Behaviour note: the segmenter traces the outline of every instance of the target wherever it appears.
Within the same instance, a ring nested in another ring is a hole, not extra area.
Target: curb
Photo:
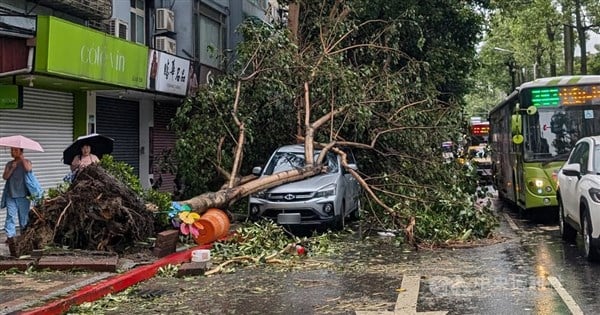
[[[117,293],[129,287],[153,277],[157,272],[159,268],[171,264],[179,264],[190,261],[193,250],[202,249],[210,249],[213,244],[197,246],[183,251],[174,253],[162,258],[151,264],[135,268],[123,274],[117,275],[99,283],[86,286],[75,292],[58,300],[49,303],[43,306],[29,310],[18,312],[15,314],[28,315],[58,315],[63,314],[70,309],[71,306],[94,301],[99,299],[111,293]]]

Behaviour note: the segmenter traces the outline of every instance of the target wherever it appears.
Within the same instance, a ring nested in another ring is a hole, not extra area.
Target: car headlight
[[[600,203],[600,189],[594,188],[590,188],[589,190],[589,194],[592,200],[597,203]]]
[[[319,191],[316,192],[315,195],[316,198],[322,197],[326,197],[335,195],[336,188],[335,185],[329,185]]]

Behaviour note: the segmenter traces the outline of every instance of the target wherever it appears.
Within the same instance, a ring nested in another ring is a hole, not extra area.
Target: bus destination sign
[[[561,87],[542,87],[530,89],[531,97],[531,104],[537,107],[552,106],[575,106],[596,105],[600,105],[600,85],[596,84],[597,85],[581,85]]]
[[[480,124],[475,124],[471,126],[471,131],[472,135],[479,136],[486,136],[489,134],[490,126],[489,128],[489,123],[482,123]]]

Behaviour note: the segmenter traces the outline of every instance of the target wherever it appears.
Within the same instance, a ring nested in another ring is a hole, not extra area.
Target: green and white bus
[[[540,208],[557,207],[556,191],[557,187],[556,176],[557,171],[564,163],[577,140],[585,136],[600,135],[600,76],[585,75],[587,76],[566,76],[543,78],[522,84],[499,104],[492,109],[489,114],[490,131],[489,144],[491,149],[493,181],[500,198],[515,204],[520,208],[526,210]]]

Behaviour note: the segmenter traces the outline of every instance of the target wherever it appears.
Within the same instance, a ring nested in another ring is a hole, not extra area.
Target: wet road
[[[579,234],[576,245],[562,241],[557,223],[547,218],[541,218],[531,217],[525,218],[505,208],[506,218],[513,221],[517,228],[515,232],[520,238],[521,245],[525,254],[524,258],[531,262],[537,275],[546,275],[556,277],[566,292],[571,296],[573,300],[585,314],[598,314],[600,307],[600,264],[588,261],[582,256],[583,246]],[[552,310],[559,309],[560,305],[556,305]]]
[[[589,263],[581,255],[580,245],[562,243],[556,223],[522,218],[495,200],[501,223],[497,233],[499,242],[470,248],[425,250],[414,251],[395,245],[392,238],[372,237],[366,240],[351,234],[345,242],[346,250],[342,255],[323,259],[310,258],[294,266],[263,266],[240,268],[233,273],[189,278],[155,277],[116,297],[117,303],[110,303],[105,309],[95,308],[93,314],[167,314],[171,313],[188,314],[417,314],[539,314],[597,314],[600,307],[599,278],[600,264]]]

